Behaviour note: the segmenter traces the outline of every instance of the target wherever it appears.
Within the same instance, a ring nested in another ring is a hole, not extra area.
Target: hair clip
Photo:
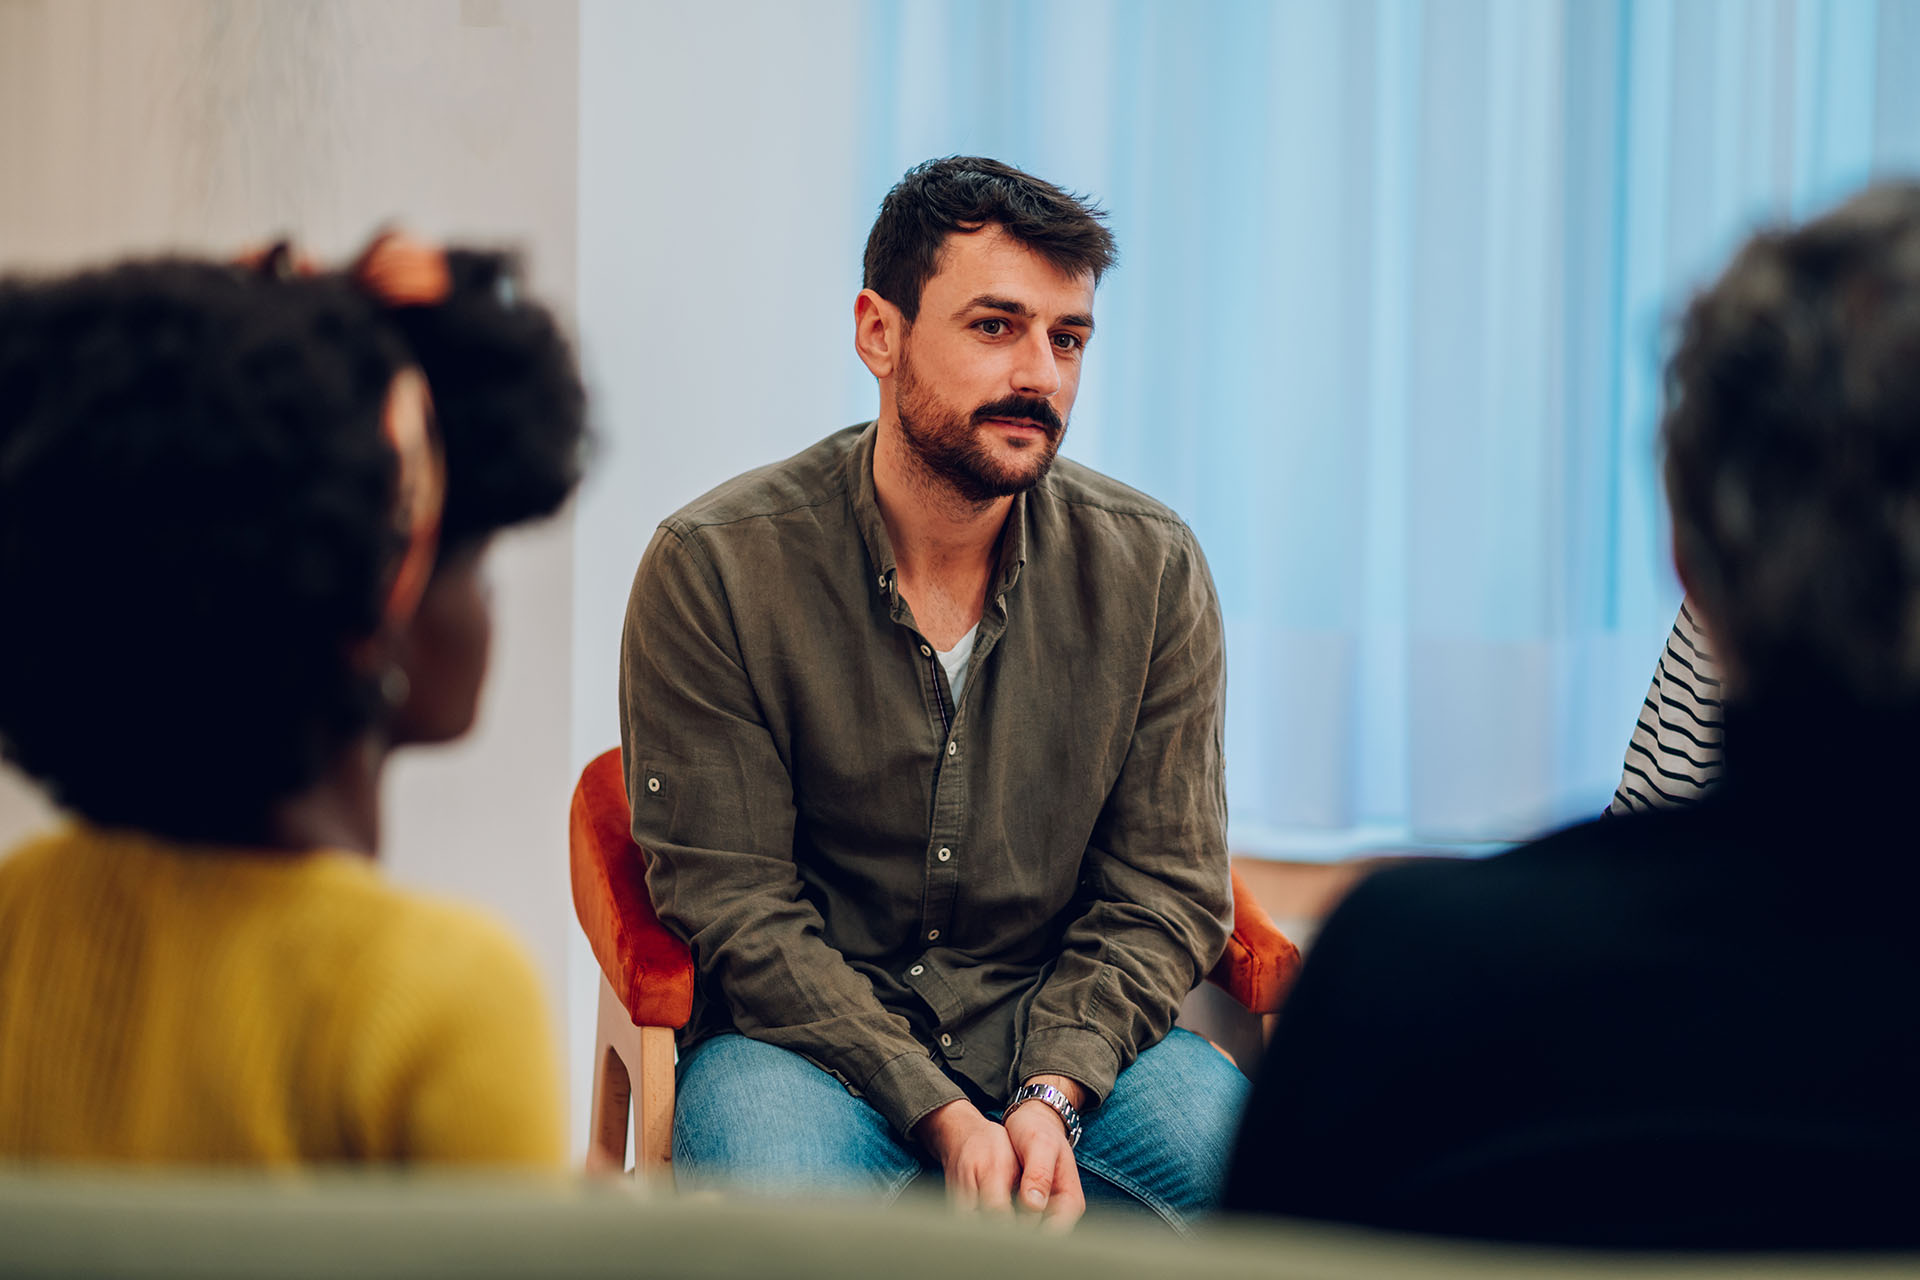
[[[376,236],[352,267],[350,275],[364,290],[384,305],[391,307],[436,305],[446,300],[451,290],[451,273],[444,250],[428,242],[397,231],[389,231]]]

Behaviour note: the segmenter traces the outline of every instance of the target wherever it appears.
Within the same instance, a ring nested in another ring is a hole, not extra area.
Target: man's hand
[[[1020,1167],[1018,1199],[1021,1210],[1040,1214],[1043,1226],[1063,1231],[1070,1229],[1086,1209],[1073,1151],[1062,1116],[1043,1103],[1029,1100],[1005,1117],[1004,1128]],[[1084,1091],[1079,1084],[1062,1076],[1037,1076],[1026,1082],[1048,1084],[1064,1092],[1077,1110],[1084,1104]]]
[[[939,1107],[914,1126],[913,1135],[942,1163],[949,1201],[957,1209],[1004,1213],[1012,1212],[1012,1191],[1022,1169],[1007,1129],[986,1118],[970,1101],[958,1100]],[[1055,1116],[1055,1128],[1061,1128]]]

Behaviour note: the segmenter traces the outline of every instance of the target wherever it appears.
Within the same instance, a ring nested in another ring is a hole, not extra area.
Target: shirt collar
[[[873,461],[877,431],[877,422],[867,424],[847,458],[846,465],[850,470],[848,490],[852,496],[853,515],[867,551],[870,576],[889,605],[893,602],[897,566],[893,549],[878,505],[873,470]]]
[[[1013,588],[1026,561],[1031,489],[1015,495],[1001,539],[995,583],[991,593],[998,599]]]
[[[894,602],[897,562],[878,504],[873,463],[878,424],[869,422],[847,459],[854,516],[868,555],[870,578],[890,608]],[[1027,557],[1030,490],[1015,496],[1000,540],[997,569],[991,594],[996,601],[1015,586]]]

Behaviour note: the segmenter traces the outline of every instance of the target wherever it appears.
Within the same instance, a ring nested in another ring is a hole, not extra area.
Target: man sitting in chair
[[[620,675],[624,755],[635,839],[651,853],[647,886],[661,919],[690,941],[699,978],[695,1012],[682,1040],[673,1155],[680,1184],[795,1190],[860,1187],[891,1198],[923,1172],[939,1173],[959,1206],[1030,1212],[1070,1225],[1091,1196],[1143,1205],[1177,1227],[1215,1200],[1245,1083],[1204,1040],[1171,1027],[1179,1002],[1221,954],[1231,919],[1222,764],[1223,630],[1211,577],[1192,533],[1169,509],[1057,454],[1094,330],[1094,288],[1115,257],[1101,213],[1063,190],[990,159],[950,158],[917,166],[888,194],[869,238],[854,316],[855,350],[879,383],[878,421],[841,430],[791,459],[740,476],[665,520],[644,556],[631,594]]]
[[[1227,1194],[1228,1207],[1436,1231],[1585,1244],[1737,1247],[1920,1244],[1913,1197],[1920,1180],[1920,936],[1911,919],[1920,890],[1910,799],[1920,768],[1920,185],[1872,190],[1802,229],[1758,235],[1687,312],[1669,374],[1663,442],[1678,568],[1719,669],[1727,722],[1724,778],[1696,804],[1594,821],[1487,861],[1401,866],[1366,880],[1328,920],[1282,1014],[1251,1101]]]

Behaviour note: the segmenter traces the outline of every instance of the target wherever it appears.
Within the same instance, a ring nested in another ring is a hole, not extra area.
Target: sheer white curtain
[[[1806,214],[1879,174],[1920,171],[1920,5],[1906,0],[1347,0],[1060,3],[601,4],[583,8],[582,322],[612,421],[608,469],[582,506],[581,634],[617,633],[618,601],[650,522],[718,479],[872,412],[873,389],[847,348],[859,247],[877,200],[908,165],[937,154],[990,153],[1103,200],[1124,255],[1097,302],[1100,329],[1066,451],[1173,504],[1196,528],[1219,583],[1230,635],[1229,782],[1236,848],[1301,855],[1400,841],[1505,839],[1603,806],[1678,593],[1668,562],[1654,451],[1661,346],[1673,312],[1759,222]],[[588,725],[610,720],[611,635],[587,644]],[[705,340],[756,315],[776,327],[721,355]],[[691,417],[704,423],[699,440],[648,434]]]

